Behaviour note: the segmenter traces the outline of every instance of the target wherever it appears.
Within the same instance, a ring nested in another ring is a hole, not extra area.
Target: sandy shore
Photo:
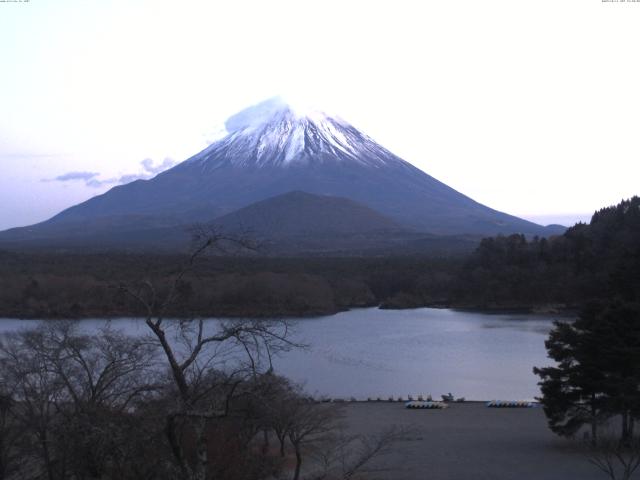
[[[556,437],[547,427],[542,408],[524,409],[507,409],[487,408],[484,403],[453,404],[446,410],[407,410],[402,403],[388,403],[364,402],[345,405],[345,419],[350,433],[360,433],[371,434],[383,431],[391,425],[415,427],[413,432],[408,439],[398,443],[395,451],[378,461],[391,470],[375,477],[408,480],[503,480],[579,480],[602,479],[606,477],[589,463],[578,442],[573,442]]]

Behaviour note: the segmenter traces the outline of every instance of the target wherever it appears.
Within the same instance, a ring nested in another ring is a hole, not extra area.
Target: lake
[[[555,317],[546,315],[516,314],[492,314],[442,309],[383,310],[368,308],[348,311],[325,317],[296,319],[294,339],[309,345],[309,349],[292,351],[273,361],[277,371],[303,384],[308,392],[319,396],[368,398],[429,394],[439,398],[441,394],[451,392],[456,396],[476,400],[505,399],[532,399],[538,395],[537,378],[532,372],[533,366],[544,366],[553,363],[547,358],[544,342]],[[146,333],[146,327],[141,320],[131,319],[111,320],[113,326],[131,333]],[[0,319],[0,333],[35,324],[28,320]],[[85,328],[96,329],[104,324],[104,320],[82,320]]]

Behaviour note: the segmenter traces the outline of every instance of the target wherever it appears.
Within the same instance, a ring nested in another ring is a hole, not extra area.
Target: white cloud
[[[144,180],[152,178],[158,174],[175,166],[178,162],[168,158],[157,164],[151,159],[148,158],[141,161],[140,164],[142,171],[138,173],[133,173],[123,174],[117,177],[102,179],[100,173],[94,172],[70,172],[57,176],[52,179],[42,179],[43,182],[62,182],[79,181],[84,182],[85,186],[93,188],[101,188],[105,186],[118,185],[126,184],[138,180]]]
[[[99,175],[99,173],[91,172],[69,172],[65,174],[60,175],[52,180],[46,180],[49,181],[59,181],[63,182],[67,181],[80,180],[87,182],[93,179]]]

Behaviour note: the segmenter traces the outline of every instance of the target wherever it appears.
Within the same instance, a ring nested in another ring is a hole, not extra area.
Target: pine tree
[[[542,404],[552,431],[563,436],[572,436],[587,423],[591,426],[592,442],[596,442],[598,424],[610,417],[620,415],[622,422],[622,441],[629,441],[633,434],[634,419],[640,416],[640,309],[637,305],[617,303],[603,305],[593,304],[584,309],[579,318],[573,323],[557,322],[545,343],[550,357],[558,363],[556,367],[534,368],[534,373],[541,377]]]
[[[542,378],[540,384],[542,394],[541,401],[551,430],[562,436],[572,436],[585,425],[589,424],[591,428],[591,438],[594,443],[597,438],[597,426],[606,415],[603,402],[604,392],[604,376],[593,360],[596,355],[597,345],[593,345],[587,332],[581,329],[577,322],[571,323],[556,322],[555,327],[550,333],[549,338],[545,343],[549,357],[557,362],[557,367],[534,368],[534,373]]]

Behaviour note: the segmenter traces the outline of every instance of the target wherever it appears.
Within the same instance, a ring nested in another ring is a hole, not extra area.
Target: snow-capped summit
[[[289,166],[293,164],[301,164],[335,162],[353,162],[374,167],[380,167],[392,160],[400,164],[406,163],[345,121],[336,116],[331,116],[318,109],[300,108],[286,101],[281,97],[275,97],[251,107],[229,118],[225,123],[228,134],[187,161],[202,165],[203,170],[214,169],[226,164],[241,167]]]
[[[295,191],[320,196],[338,197],[360,204],[363,208],[349,208],[350,212],[373,210],[401,227],[432,234],[458,234],[491,235],[498,233],[519,233],[545,235],[557,232],[485,206],[460,193],[396,156],[344,120],[316,109],[297,108],[277,96],[229,117],[225,124],[227,135],[189,159],[149,180],[140,180],[118,187],[62,212],[48,222],[7,233],[15,242],[30,238],[47,238],[55,232],[63,237],[73,231],[98,238],[116,231],[131,232],[146,228],[174,229],[195,222],[208,222],[252,204]],[[318,201],[326,215],[333,216],[331,202]],[[303,197],[286,196],[287,208]],[[282,218],[272,214],[270,218]]]
[[[328,112],[324,109],[307,101],[283,96],[275,96],[251,106],[229,117],[225,122],[225,127],[228,133],[232,133],[245,128],[259,126],[269,122],[276,116],[284,112],[288,111],[300,118],[308,117],[311,118],[318,118],[326,116],[338,117],[330,112]]]

